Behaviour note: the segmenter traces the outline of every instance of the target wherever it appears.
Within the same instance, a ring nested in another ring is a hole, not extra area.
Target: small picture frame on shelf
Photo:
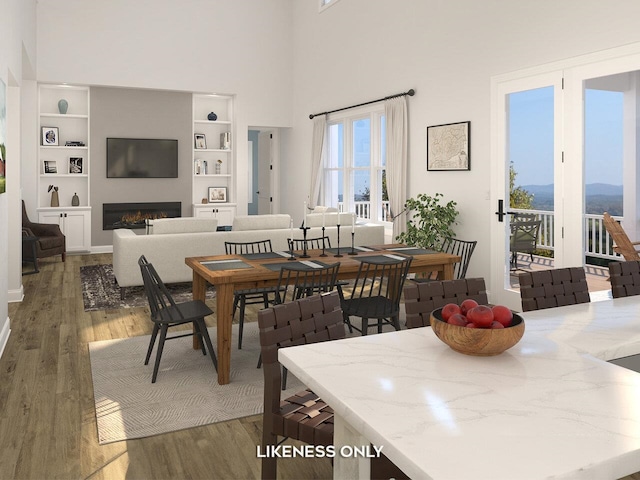
[[[208,199],[209,203],[223,203],[227,202],[227,187],[208,187]]]
[[[69,173],[72,174],[83,174],[83,158],[81,157],[70,157],[69,160]]]
[[[44,160],[44,173],[47,174],[57,174],[57,162],[53,160]]]
[[[206,139],[205,134],[196,133],[194,135],[195,149],[205,149],[207,148],[206,143]]]
[[[41,140],[43,146],[59,146],[58,131],[58,127],[42,127],[41,132]]]

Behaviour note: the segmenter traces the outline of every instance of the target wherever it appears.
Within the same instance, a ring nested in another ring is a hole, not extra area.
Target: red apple
[[[468,322],[466,325],[467,328],[477,328],[477,325],[476,324],[472,322]]]
[[[467,322],[467,320],[463,315],[459,313],[454,313],[456,314],[451,315],[448,320],[447,323],[454,325],[462,326],[466,326]]]
[[[481,328],[485,328],[489,327],[494,320],[493,313],[491,308],[485,305],[480,305],[470,309],[467,313],[467,320],[474,323]]]
[[[492,308],[494,316],[494,320],[499,321],[505,328],[511,325],[513,317],[513,313],[507,306],[497,305]]]
[[[503,324],[500,322],[496,320],[495,320],[490,324],[490,328],[493,329],[503,329],[505,328]]]
[[[471,299],[465,299],[460,305],[460,309],[462,314],[466,316],[469,310],[473,308],[478,306],[478,304],[475,300]]]
[[[443,320],[446,321],[451,317],[451,315],[458,313],[461,313],[460,307],[456,304],[452,303],[449,303],[442,307],[441,315]]]

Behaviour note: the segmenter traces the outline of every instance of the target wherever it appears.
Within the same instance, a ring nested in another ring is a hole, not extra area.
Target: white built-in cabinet
[[[218,225],[223,226],[232,225],[236,210],[236,194],[234,190],[235,178],[235,157],[234,146],[235,138],[233,112],[233,97],[228,95],[198,94],[193,94],[193,180],[192,184],[193,216],[204,218],[218,218]],[[213,112],[216,116],[216,120],[211,120],[207,117]]]
[[[38,141],[38,166],[37,209],[39,222],[58,224],[65,235],[67,253],[89,251],[91,247],[91,217],[89,171],[90,167],[89,145],[90,119],[89,121],[90,101],[89,87],[79,86],[40,84],[38,99],[39,122]],[[51,207],[52,194],[56,186],[60,205]],[[78,200],[78,206],[73,205],[74,195]],[[66,104],[67,108],[65,113],[62,104]]]

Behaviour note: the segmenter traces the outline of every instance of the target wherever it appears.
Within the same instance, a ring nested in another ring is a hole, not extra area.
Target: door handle
[[[508,213],[504,211],[504,200],[500,199],[498,201],[498,211],[494,213],[498,215],[498,219],[499,223],[504,221],[504,216]]]

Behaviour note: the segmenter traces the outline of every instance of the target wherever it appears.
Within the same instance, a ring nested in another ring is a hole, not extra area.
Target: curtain
[[[406,230],[406,212],[403,211],[406,198],[408,135],[408,122],[406,98],[402,96],[394,98],[385,101],[386,131],[386,171],[387,189],[390,205],[390,212],[393,219],[393,240],[402,232]]]
[[[313,135],[312,142],[311,165],[311,183],[309,199],[309,208],[314,208],[317,204],[319,197],[320,189],[322,178],[323,168],[322,157],[324,142],[326,127],[326,115],[320,115],[313,118]]]

